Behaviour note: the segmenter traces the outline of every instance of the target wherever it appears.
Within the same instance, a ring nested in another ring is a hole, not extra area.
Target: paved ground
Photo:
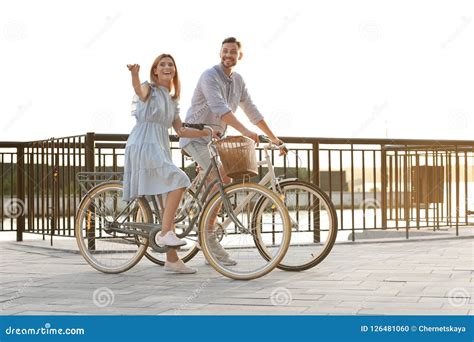
[[[374,243],[338,243],[328,258],[319,266],[301,273],[292,273],[276,270],[262,278],[250,281],[236,281],[224,278],[204,263],[202,254],[189,263],[200,271],[195,275],[177,275],[165,273],[162,268],[144,259],[130,271],[116,275],[103,274],[89,267],[79,254],[64,250],[47,248],[47,242],[0,242],[0,315],[53,315],[86,314],[115,315],[205,315],[210,314],[225,315],[229,314],[286,315],[366,314],[371,315],[474,315],[473,251],[474,241],[472,236],[439,240],[427,240]]]

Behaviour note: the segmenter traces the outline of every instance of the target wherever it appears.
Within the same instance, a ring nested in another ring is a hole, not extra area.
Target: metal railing
[[[282,137],[288,144],[291,153],[284,157],[279,157],[277,153],[272,154],[277,173],[285,177],[297,177],[322,187],[331,198],[337,209],[340,232],[350,232],[353,242],[357,231],[373,229],[405,229],[408,239],[410,229],[428,227],[436,231],[442,227],[456,227],[456,236],[460,226],[470,225],[469,216],[474,197],[474,188],[469,189],[474,182],[474,141],[437,140],[409,140]],[[76,181],[75,174],[81,171],[95,172],[104,171],[123,172],[124,148],[128,135],[88,133],[84,135],[31,142],[0,142],[1,202],[1,231],[16,231],[17,240],[21,242],[24,232],[40,234],[44,236],[74,236],[74,214],[83,193]],[[171,148],[174,161],[193,178],[195,170],[180,152],[176,137],[171,136]]]

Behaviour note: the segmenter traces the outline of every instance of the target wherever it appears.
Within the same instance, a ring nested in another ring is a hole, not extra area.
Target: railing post
[[[17,181],[16,192],[17,204],[20,208],[19,215],[16,220],[17,227],[16,232],[16,241],[23,241],[23,233],[25,229],[25,213],[26,209],[25,200],[25,193],[24,170],[24,144],[22,143],[17,146],[17,158],[16,162],[17,166],[17,171],[16,175]]]
[[[455,183],[456,191],[456,196],[455,200],[456,206],[456,236],[459,236],[459,228],[460,208],[460,183],[459,185],[460,179],[459,158],[457,145],[456,144],[455,151],[455,179],[456,185]]]
[[[313,148],[312,155],[313,162],[312,165],[313,172],[312,176],[312,180],[313,184],[319,187],[320,183],[320,175],[319,154],[319,143],[313,143],[312,150]]]
[[[85,171],[88,172],[94,172],[95,168],[95,133],[90,132],[86,134],[85,143]]]
[[[386,153],[385,147],[383,144],[381,147],[381,203],[382,225],[382,229],[386,229],[387,227],[387,200],[386,196],[387,176]]]
[[[313,141],[312,146],[312,175],[311,179],[313,184],[319,187],[320,183],[320,176],[319,153],[319,143]],[[313,209],[313,219],[314,217],[313,226],[313,242],[318,243],[321,241],[320,211],[319,204],[318,202],[314,211]]]
[[[355,219],[354,198],[354,150],[352,142],[351,145],[350,151],[351,159],[351,190],[350,188],[351,194],[351,208],[352,228],[352,240],[354,243],[355,239]]]
[[[59,205],[59,183],[58,185],[59,177],[59,147],[57,147],[56,153],[54,152],[55,148],[55,144],[53,139],[52,144],[52,149],[53,157],[52,155],[53,165],[52,193],[53,195],[53,211],[51,223],[51,230],[50,243],[53,247],[53,238],[55,234],[59,231],[59,223],[60,219],[59,218],[60,214]]]
[[[86,134],[85,143],[85,166],[86,172],[95,172],[95,133],[90,133],[90,132]],[[88,246],[89,250],[95,250],[95,226],[93,221],[91,224],[91,229],[89,229],[87,233],[88,235]]]
[[[409,172],[408,163],[408,148],[406,147],[407,149],[404,153],[404,178],[403,176],[404,182],[404,201],[403,199],[404,205],[404,212],[406,228],[406,239],[410,238],[409,237],[410,221],[410,211],[409,190],[408,185],[409,177],[408,170]]]

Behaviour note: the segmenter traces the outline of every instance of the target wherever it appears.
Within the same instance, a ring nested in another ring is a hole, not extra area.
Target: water
[[[16,220],[4,219],[3,222],[3,232],[0,232],[0,241],[10,240],[11,241],[16,239],[16,231],[10,232],[16,223]],[[352,225],[351,209],[343,209],[344,229],[351,229]],[[366,228],[373,228],[374,214],[373,215],[374,209],[366,210],[365,216],[366,218]],[[361,228],[362,226],[364,215],[362,210],[355,210],[354,212],[356,227]],[[338,232],[338,241],[347,241],[347,234],[344,232]],[[321,225],[323,228],[327,226],[328,222],[327,215],[321,215]],[[376,209],[377,221],[377,226],[381,227],[381,209]],[[24,238],[41,238],[41,234],[26,234]],[[341,228],[340,210],[337,210],[339,224],[339,228]],[[74,217],[70,217],[71,223],[71,229],[73,229],[74,223]],[[300,213],[300,220],[305,220],[305,213]],[[28,220],[25,218],[25,226],[28,227]],[[55,239],[62,235],[55,235]],[[290,217],[295,214],[290,212]],[[294,236],[298,236],[298,234],[293,234]],[[61,226],[62,224],[62,217],[61,219]],[[49,235],[48,237],[45,239],[49,239]]]

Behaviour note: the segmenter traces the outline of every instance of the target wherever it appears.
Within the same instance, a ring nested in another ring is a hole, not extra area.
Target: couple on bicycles
[[[127,201],[142,195],[162,195],[164,199],[164,210],[162,214],[162,230],[156,237],[156,244],[160,246],[177,247],[187,244],[175,235],[173,222],[183,193],[190,183],[186,174],[172,162],[168,129],[172,126],[180,138],[180,147],[192,157],[202,169],[207,169],[211,162],[207,145],[210,138],[207,132],[183,127],[179,114],[178,102],[180,93],[180,83],[177,67],[173,57],[167,54],[162,54],[155,59],[150,71],[150,82],[141,83],[139,77],[139,64],[127,65],[132,77],[132,84],[135,91],[132,114],[138,120],[128,139],[125,151],[124,180],[123,199]],[[207,70],[201,75],[193,95],[191,105],[186,116],[186,123],[203,123],[216,126],[216,134],[224,133],[228,125],[258,143],[258,135],[244,126],[234,114],[239,105],[251,122],[259,128],[276,144],[282,143],[268,126],[262,115],[252,101],[242,77],[233,70],[243,55],[241,43],[233,37],[223,40],[220,51],[220,63]],[[196,273],[195,269],[186,265],[179,258],[175,249],[170,249],[167,253],[164,270],[176,273]],[[231,265],[237,264],[215,238],[208,244],[222,264]],[[215,218],[211,222],[209,230],[214,229]],[[231,181],[222,174],[226,183]]]

